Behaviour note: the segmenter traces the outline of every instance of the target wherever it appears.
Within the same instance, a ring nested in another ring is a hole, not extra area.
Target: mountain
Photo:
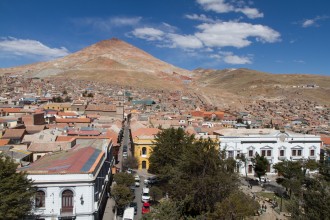
[[[0,73],[21,73],[28,77],[51,77],[62,76],[90,80],[97,80],[120,84],[138,85],[144,87],[153,87],[155,88],[180,85],[182,80],[177,76],[191,76],[191,72],[174,66],[162,61],[139,49],[119,39],[114,38],[109,40],[104,40],[65,57],[50,61],[12,68],[0,69]]]
[[[270,100],[290,99],[314,101],[321,104],[330,104],[330,77],[311,74],[273,74],[242,68],[240,69],[227,69],[221,70],[199,69],[194,70],[196,86],[207,92],[209,97],[219,96],[221,97],[214,98],[214,101],[219,98],[223,100],[228,99],[228,95],[236,98],[233,102],[239,103],[246,102],[251,102],[255,100]],[[220,90],[226,93],[221,95],[216,92]]]
[[[105,40],[85,48],[77,52],[55,60],[11,68],[0,69],[0,74],[7,73],[18,74],[22,74],[28,77],[66,77],[74,79],[107,82],[113,84],[151,89],[182,90],[197,95],[207,103],[205,104],[215,105],[224,108],[238,107],[247,103],[251,103],[257,100],[274,100],[289,99],[314,101],[321,104],[330,104],[330,77],[310,74],[272,74],[243,68],[237,69],[225,69],[221,70],[205,69],[201,68],[191,71],[179,68],[158,59],[136,47],[118,39],[113,38],[109,40]]]

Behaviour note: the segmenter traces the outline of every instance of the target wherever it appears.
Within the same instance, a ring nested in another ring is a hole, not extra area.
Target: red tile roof
[[[91,119],[89,118],[57,118],[55,119],[56,123],[90,123],[91,121]]]
[[[139,136],[153,136],[157,134],[157,133],[161,131],[157,128],[139,128],[139,129],[134,132],[133,132],[132,136],[134,137]]]
[[[11,139],[0,139],[0,146],[3,146],[8,144],[10,140]]]
[[[26,129],[8,129],[4,132],[6,133],[1,137],[4,138],[8,139],[13,138],[22,138],[24,136],[25,130]]]

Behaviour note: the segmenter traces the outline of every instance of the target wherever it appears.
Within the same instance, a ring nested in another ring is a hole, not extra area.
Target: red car
[[[150,203],[146,202],[144,202],[142,208],[142,214],[145,214],[150,212]]]

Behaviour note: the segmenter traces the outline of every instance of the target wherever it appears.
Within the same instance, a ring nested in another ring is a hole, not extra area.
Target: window
[[[283,157],[284,155],[285,150],[284,152],[284,150],[280,150],[280,156]]]
[[[266,150],[262,150],[261,152],[261,156],[266,156]]]
[[[35,206],[36,208],[40,208],[45,207],[45,192],[41,190],[38,190],[35,197]]]
[[[228,151],[228,158],[230,158],[234,157],[234,152],[232,151]]]
[[[311,150],[310,151],[310,156],[315,156],[315,150],[313,149]]]
[[[249,150],[249,157],[253,157],[253,150]]]
[[[292,156],[302,156],[302,150],[292,150]]]
[[[62,212],[66,212],[71,213],[73,212],[73,192],[70,190],[65,190],[64,192],[63,190],[62,197]]]
[[[142,155],[146,155],[147,153],[147,149],[148,148],[144,147],[142,149]]]
[[[240,151],[237,151],[237,153],[236,157],[239,158],[240,156]]]
[[[272,151],[271,150],[267,150],[267,155],[268,157],[272,156]]]

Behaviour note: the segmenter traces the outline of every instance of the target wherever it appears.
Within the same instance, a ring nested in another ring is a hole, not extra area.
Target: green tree
[[[259,207],[259,203],[254,200],[249,196],[240,191],[236,191],[232,193],[225,199],[223,201],[216,204],[215,212],[208,214],[211,219],[244,219],[244,218],[249,216],[253,216],[256,211],[257,211]]]
[[[157,205],[152,207],[152,212],[151,212],[147,214],[143,215],[142,219],[145,220],[155,220],[153,219],[162,220],[178,220],[182,219],[182,217],[180,207],[178,204],[170,200],[163,200]]]
[[[32,186],[32,180],[28,179],[25,173],[21,172],[16,172],[17,164],[15,164],[11,158],[7,157],[0,153],[0,213],[1,219],[20,219],[29,214],[32,207],[32,199],[35,193],[35,190]]]
[[[123,185],[115,185],[112,190],[111,195],[115,202],[117,207],[122,208],[126,206],[131,202],[133,198],[130,190],[127,186]]]
[[[180,159],[179,157],[182,153],[184,146],[189,145],[193,142],[194,137],[186,134],[183,129],[179,128],[180,129],[171,128],[167,129],[163,129],[160,133],[156,135],[155,140],[155,145],[153,149],[152,153],[149,159],[149,172],[156,174],[161,174],[165,176],[164,179],[167,175],[167,173],[170,173],[173,167],[175,167]]]
[[[169,182],[170,196],[174,201],[182,203],[183,211],[186,215],[195,216],[201,215],[202,213],[214,211],[214,204],[229,195],[233,191],[237,189],[237,176],[232,169],[228,169],[228,165],[226,160],[221,160],[219,151],[217,149],[217,144],[209,139],[199,139],[190,145],[184,148],[181,156],[179,156],[180,160],[172,173],[173,175]]]
[[[258,176],[260,183],[261,181],[261,176],[264,176],[266,174],[269,164],[268,159],[263,156],[258,155],[260,154],[256,154],[254,158],[252,158],[252,160],[254,171],[257,175]]]
[[[161,199],[162,197],[163,199],[163,192],[160,188],[156,186],[152,186],[150,189],[150,194],[152,198],[153,201],[157,201]]]
[[[134,181],[134,176],[131,174],[123,172],[119,173],[116,173],[114,176],[114,180],[117,184],[118,185],[123,185],[128,187],[132,185],[134,185],[135,179]]]

